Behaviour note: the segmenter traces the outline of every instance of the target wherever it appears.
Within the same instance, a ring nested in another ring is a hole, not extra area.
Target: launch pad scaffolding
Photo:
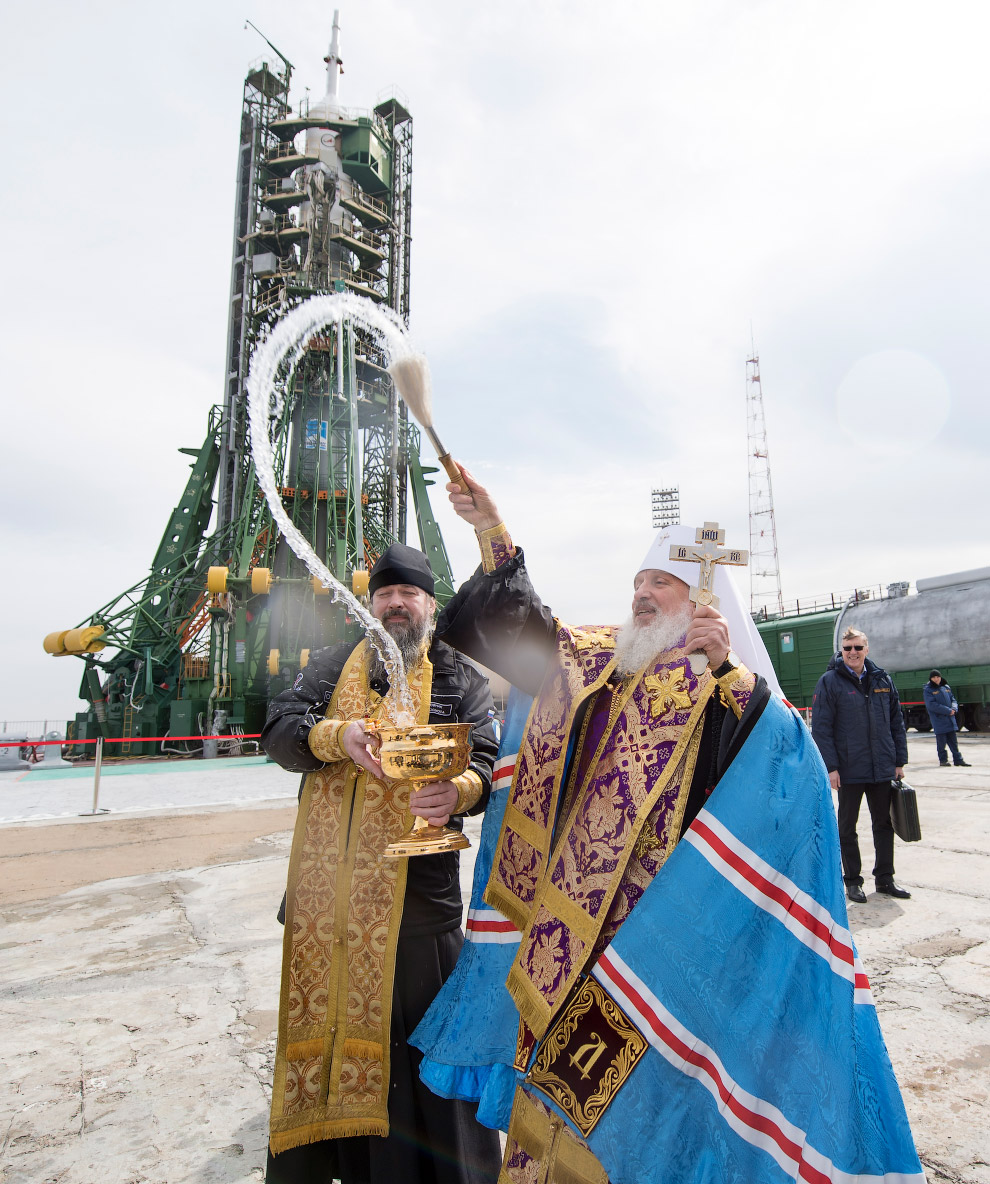
[[[168,523],[148,578],[116,597],[75,629],[48,636],[45,649],[57,656],[80,656],[85,664],[80,695],[89,703],[70,725],[70,738],[130,737],[134,754],[155,751],[142,737],[260,731],[269,700],[290,682],[313,648],[357,636],[356,628],[285,544],[256,479],[250,448],[246,385],[253,348],[289,308],[312,295],[347,290],[391,309],[409,323],[413,120],[403,100],[386,96],[369,113],[343,109],[338,101],[339,39],[335,22],[325,99],[292,110],[289,100],[292,64],[279,52],[250,66],[244,82],[237,160],[224,400],[209,413],[206,438],[200,448],[180,450],[194,457],[185,490]],[[342,319],[311,339],[286,383],[281,419],[272,430],[276,480],[287,514],[331,571],[347,585],[392,542],[406,540],[411,495],[420,545],[432,561],[441,604],[453,593],[448,558],[428,500],[434,468],[421,463],[419,433],[385,370],[388,362],[377,339],[358,324]]]

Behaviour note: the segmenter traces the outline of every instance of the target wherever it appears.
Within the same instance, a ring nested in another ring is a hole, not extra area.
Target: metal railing
[[[369,119],[373,128],[386,139],[390,135],[387,125],[380,115],[371,109],[365,108],[349,107],[345,110],[342,110],[337,118],[327,120],[328,127],[332,122],[355,123],[362,118]],[[301,119],[310,119],[311,98],[307,95],[300,100],[298,107],[298,114]]]
[[[386,277],[376,273],[362,269],[349,267],[345,264],[332,261],[329,268],[330,279],[340,279],[367,288],[383,299],[385,298],[385,293],[380,288],[385,282]]]
[[[17,720],[0,720],[0,739],[7,738],[17,740],[24,738],[28,740],[40,740],[45,738],[49,730],[57,730],[61,735],[65,725],[65,717],[59,717],[54,719],[34,720],[25,721]]]
[[[385,202],[363,191],[357,191],[350,194],[341,195],[342,199],[348,201],[357,206],[364,206],[378,214],[380,218],[387,220],[390,218],[389,208]]]
[[[757,622],[843,609],[847,604],[898,598],[902,593],[890,594],[882,584],[869,587],[830,593],[825,595],[785,601],[782,614],[770,610],[765,606],[752,615]]]
[[[273,197],[302,194],[306,191],[291,178],[273,178],[264,183],[261,187],[261,194],[265,197]],[[292,183],[288,186],[283,185],[287,179]]]
[[[350,239],[361,244],[382,255],[383,259],[387,254],[387,248],[382,236],[374,231],[364,227],[357,227],[345,228],[342,224],[330,223],[329,228],[329,234],[331,238],[343,238]]]
[[[281,141],[270,148],[265,156],[265,163],[297,157],[301,159],[312,160],[319,159],[304,150],[300,151],[295,145],[294,140]]]
[[[309,233],[308,228],[303,226],[297,221],[294,213],[285,213],[276,215],[273,221],[274,232],[278,234],[286,230],[305,230]]]

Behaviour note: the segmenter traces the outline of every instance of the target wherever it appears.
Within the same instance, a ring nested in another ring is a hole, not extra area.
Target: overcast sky
[[[412,331],[433,366],[435,414],[440,438],[492,487],[547,603],[569,621],[614,621],[626,614],[630,579],[650,541],[650,487],[679,484],[684,522],[719,519],[733,544],[748,546],[746,371],[751,329],[760,353],[785,600],[982,566],[987,559],[988,281],[990,274],[990,82],[985,60],[990,17],[984,3],[773,0],[693,3],[506,0],[498,4],[365,1],[342,8],[343,101],[363,108],[397,85],[414,113]],[[235,169],[243,74],[268,48],[243,20],[250,17],[295,65],[294,96],[322,94],[333,4],[175,0],[171,5],[40,0],[8,12],[1,112],[6,150],[2,303],[5,676],[0,721],[71,714],[83,664],[42,654],[45,633],[75,625],[145,574],[189,470],[176,448],[202,444],[209,407],[222,399]],[[437,506],[458,580],[477,562],[470,532]]]

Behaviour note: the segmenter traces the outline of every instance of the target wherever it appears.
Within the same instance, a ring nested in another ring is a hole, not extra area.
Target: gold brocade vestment
[[[308,775],[301,796],[289,865],[278,1034],[270,1124],[270,1146],[274,1153],[317,1141],[357,1135],[387,1136],[391,1007],[397,943],[406,883],[407,860],[383,859],[384,848],[402,834],[408,822],[407,802],[395,784],[380,780],[344,759]],[[345,720],[379,717],[383,701],[368,685],[370,646],[363,641],[348,658],[327,709],[327,717]],[[433,665],[427,658],[408,674],[417,722],[428,722]]]
[[[694,676],[683,650],[667,651],[612,691],[606,685],[613,668],[614,643],[609,630],[582,630],[561,625],[557,632],[558,666],[534,702],[516,761],[516,769],[485,900],[517,924],[523,937],[506,985],[522,1016],[515,1068],[525,1072],[534,1046],[567,1002],[590,961],[606,946],[677,844],[694,775],[708,702],[718,693],[738,720],[749,699],[755,680],[742,666],[718,680],[708,671]],[[607,1184],[605,1174],[582,1138],[566,1127],[539,1096],[517,1087],[500,1180],[504,1184]],[[608,695],[607,721],[592,740],[588,713],[575,750],[571,792],[562,806],[564,755],[579,704],[595,693]],[[569,1114],[564,1085],[553,1098]]]

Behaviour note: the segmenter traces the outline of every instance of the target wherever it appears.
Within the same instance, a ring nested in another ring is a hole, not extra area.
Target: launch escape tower
[[[157,752],[160,746],[141,739],[259,731],[270,698],[284,688],[314,648],[357,634],[347,617],[287,547],[256,481],[249,443],[246,383],[254,345],[288,308],[315,294],[347,290],[392,309],[408,323],[410,288],[412,117],[399,97],[387,97],[367,113],[341,107],[339,27],[335,11],[324,98],[290,107],[291,63],[280,53],[251,67],[245,79],[238,155],[224,402],[210,410],[206,437],[200,448],[180,450],[194,458],[184,493],[171,517],[147,578],[97,611],[79,628],[48,635],[44,649],[57,656],[79,655],[86,662],[80,695],[90,703],[70,726],[70,738],[127,737],[120,754]],[[420,463],[418,434],[386,373],[387,360],[373,335],[347,320],[329,325],[309,342],[291,377],[273,442],[276,480],[289,517],[337,578],[363,592],[368,568],[392,541],[405,541],[411,498],[420,544],[431,560],[441,603],[453,593],[448,558],[427,497],[435,468]],[[176,740],[165,751],[194,751],[198,745]]]

